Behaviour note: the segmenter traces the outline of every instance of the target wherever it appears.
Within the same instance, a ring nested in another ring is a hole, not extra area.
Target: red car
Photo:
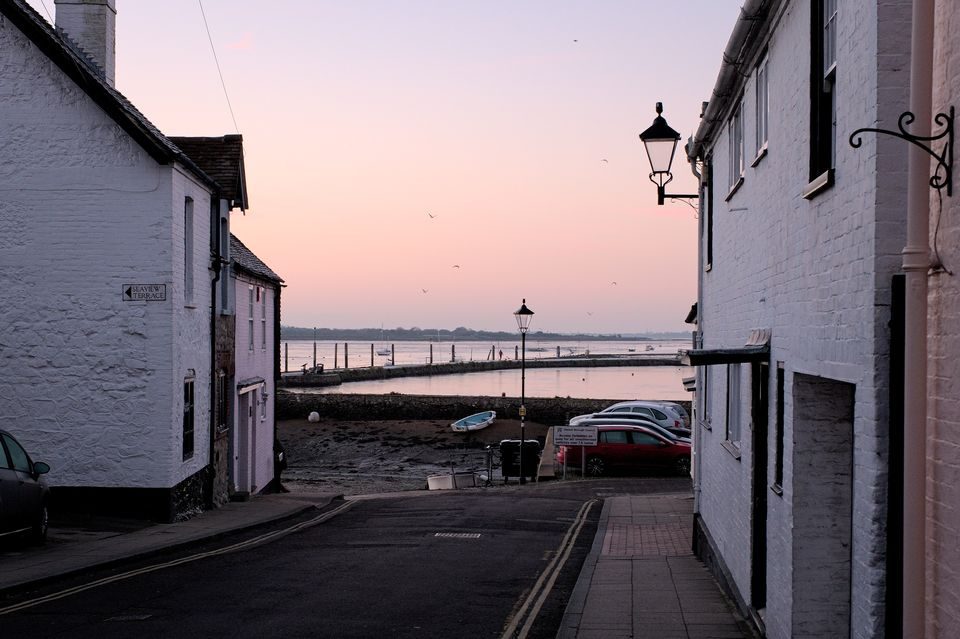
[[[581,450],[586,458],[586,475],[599,476],[615,471],[637,471],[664,470],[686,475],[690,474],[691,443],[670,440],[651,429],[631,424],[598,424],[598,443],[594,446],[559,446],[556,458],[559,464],[566,462],[569,467],[581,468]]]

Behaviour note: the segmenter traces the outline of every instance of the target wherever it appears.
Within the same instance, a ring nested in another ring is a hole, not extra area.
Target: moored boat
[[[486,411],[468,416],[454,422],[451,425],[452,430],[456,432],[467,432],[479,430],[486,427],[494,421],[496,417],[496,411]]]

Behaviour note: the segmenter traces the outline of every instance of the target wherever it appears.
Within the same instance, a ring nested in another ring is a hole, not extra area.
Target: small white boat
[[[452,430],[456,432],[466,432],[479,430],[489,425],[495,420],[496,416],[495,411],[485,411],[480,413],[474,414],[456,421],[451,424]]]
[[[376,350],[376,354],[379,356],[389,356],[393,353],[392,352],[390,348],[381,348]]]

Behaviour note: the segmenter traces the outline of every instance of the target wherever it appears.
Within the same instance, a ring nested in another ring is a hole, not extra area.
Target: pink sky
[[[639,133],[653,121],[655,101],[665,102],[664,117],[685,137],[695,131],[702,101],[708,99],[741,2],[737,0],[634,1],[300,0],[202,0],[244,147],[251,209],[233,217],[233,232],[284,278],[283,324],[301,326],[517,329],[512,315],[524,297],[535,314],[531,330],[616,333],[690,329],[682,322],[696,296],[697,224],[694,211],[682,202],[658,207]],[[167,135],[218,135],[235,132],[197,0],[117,0],[117,87]],[[676,162],[674,192],[687,192],[696,187],[687,165]],[[29,0],[44,15],[55,10],[53,0]]]

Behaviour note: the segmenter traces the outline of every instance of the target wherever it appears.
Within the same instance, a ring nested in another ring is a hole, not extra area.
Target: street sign
[[[597,442],[597,426],[556,426],[554,429],[554,444],[564,446],[594,446]]]
[[[166,284],[124,284],[122,288],[122,296],[124,301],[166,301]]]

